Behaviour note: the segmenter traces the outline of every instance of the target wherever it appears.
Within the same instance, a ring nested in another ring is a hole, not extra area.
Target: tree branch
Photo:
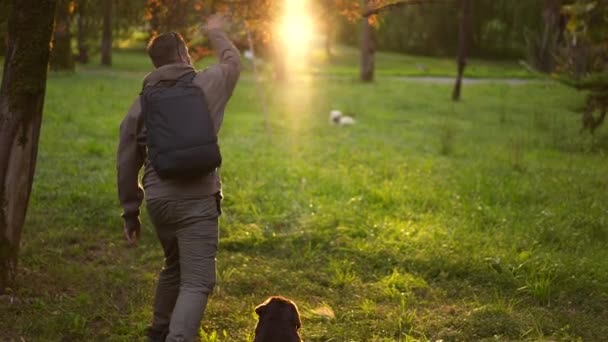
[[[231,5],[250,5],[252,1],[248,0],[217,0],[215,1],[222,4]]]
[[[404,1],[396,2],[383,5],[375,8],[371,8],[367,9],[362,13],[362,17],[368,17],[372,15],[378,14],[381,12],[408,5],[419,5],[435,3],[449,3],[455,0],[406,0]]]

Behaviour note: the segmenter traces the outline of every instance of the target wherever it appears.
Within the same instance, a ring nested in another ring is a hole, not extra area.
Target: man
[[[215,261],[218,245],[218,219],[220,214],[221,184],[217,170],[194,177],[161,177],[150,157],[150,137],[146,115],[150,116],[146,98],[142,102],[141,95],[135,101],[121,124],[117,158],[119,199],[123,210],[125,236],[129,244],[136,245],[140,235],[139,209],[145,193],[147,209],[163,249],[165,258],[164,267],[160,273],[155,295],[152,325],[148,330],[149,341],[193,341],[197,336],[207,300],[215,284]],[[176,33],[163,34],[153,39],[148,46],[148,53],[156,69],[144,78],[144,91],[166,84],[172,84],[192,76],[186,83],[200,87],[216,136],[222,123],[224,110],[236,84],[240,73],[240,53],[229,40],[223,30],[226,20],[222,14],[214,14],[208,19],[205,31],[217,54],[219,62],[203,71],[194,73],[187,47],[180,35]],[[138,183],[138,173],[144,166],[143,189]],[[142,103],[146,107],[146,111],[142,111]]]

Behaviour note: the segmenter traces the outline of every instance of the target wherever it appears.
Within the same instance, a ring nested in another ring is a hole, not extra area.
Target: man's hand
[[[125,218],[124,227],[123,227],[126,240],[129,246],[136,246],[139,240],[141,231],[141,223],[138,216],[134,218],[130,218],[126,219]]]
[[[229,21],[230,15],[229,13],[215,13],[208,17],[206,22],[205,29],[207,31],[209,31],[217,29],[224,30],[227,25]]]

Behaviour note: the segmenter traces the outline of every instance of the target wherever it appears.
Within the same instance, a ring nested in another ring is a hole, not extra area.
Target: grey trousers
[[[147,201],[147,209],[163,249],[165,258],[164,266],[159,275],[154,301],[154,311],[152,325],[148,330],[149,341],[193,341],[197,338],[208,297],[214,288],[216,280],[216,258],[218,246],[219,229],[218,218],[221,213],[220,204],[220,194],[197,199],[153,199]]]

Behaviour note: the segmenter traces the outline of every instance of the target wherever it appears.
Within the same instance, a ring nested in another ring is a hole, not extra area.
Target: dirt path
[[[548,79],[506,78],[465,78],[463,80],[463,84],[496,84],[519,85],[532,84],[547,83]],[[385,76],[380,75],[375,78],[380,81],[385,80],[411,82],[419,83],[442,84],[454,84],[456,77],[440,76]],[[355,80],[359,79],[355,76],[316,73],[312,75],[315,78],[324,78],[334,80]]]
[[[545,83],[548,81],[541,79],[533,79],[511,78],[463,78],[463,84],[498,84],[519,85],[530,84]],[[456,81],[454,77],[421,76],[420,76],[389,76],[385,77],[378,77],[381,79],[386,78],[386,79],[407,81],[423,83],[444,84],[452,84]]]
[[[466,85],[483,84],[497,84],[516,85],[539,84],[551,82],[545,79],[506,78],[464,78],[462,83]],[[376,80],[381,81],[385,80],[394,81],[435,84],[448,85],[454,84],[456,78],[444,76],[377,76]],[[102,69],[87,69],[79,71],[88,74],[101,74],[105,75],[135,77],[140,78],[146,73],[138,71],[112,70]],[[354,81],[359,80],[357,76],[329,74],[323,73],[314,73],[316,74],[298,75],[298,79],[324,78],[329,80],[348,81]],[[253,73],[245,73],[241,75],[241,79],[254,79]],[[263,77],[262,81],[269,81],[270,79]]]
[[[525,85],[530,84],[541,84],[551,82],[546,79],[507,78],[464,78],[462,83],[466,85],[485,84]],[[438,84],[445,85],[452,85],[455,81],[455,77],[439,76],[376,76],[376,81],[398,81],[418,83]],[[295,76],[295,80],[323,79],[341,81],[357,81],[358,77],[354,75],[341,75],[322,73],[315,73],[313,74],[304,74]],[[246,79],[253,79],[253,75],[249,74],[245,74],[240,77]],[[269,80],[266,76],[261,79],[267,81]]]

